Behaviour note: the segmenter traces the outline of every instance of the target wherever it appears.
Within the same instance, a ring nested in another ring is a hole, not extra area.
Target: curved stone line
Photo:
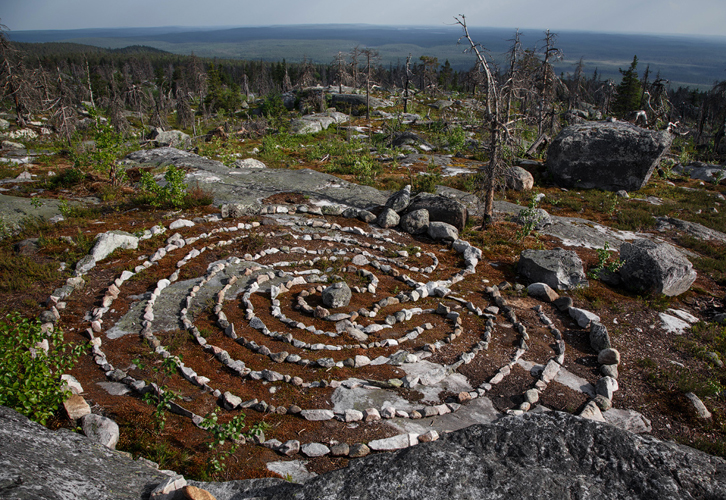
[[[158,282],[157,284],[157,287],[153,293],[152,291],[152,297],[153,297],[155,292],[158,292],[156,295],[157,297],[159,292],[160,293],[163,288],[163,283],[161,289]],[[220,246],[222,246],[218,244],[214,244],[213,246],[211,245],[208,247],[203,248],[200,253],[201,253],[208,248],[213,248],[219,245]],[[144,269],[148,268],[151,264],[149,263],[148,265],[145,261],[144,265],[146,265],[143,269],[139,269],[138,272],[139,272]],[[465,273],[459,273],[454,277],[458,276],[463,278],[463,274]],[[97,319],[101,319],[102,316],[104,311],[99,315],[98,315]],[[163,355],[164,352],[166,352],[162,349],[159,350],[159,353]],[[161,256],[156,256],[159,258],[163,257],[163,255],[159,255]],[[153,304],[152,302],[152,308],[151,306],[150,310],[153,310]],[[104,303],[103,306],[105,307],[109,307]],[[109,291],[112,291],[111,287],[109,287]],[[198,256],[199,254],[195,255],[193,255],[192,258],[195,256]],[[175,277],[173,275],[169,277],[171,278]],[[171,279],[167,281],[173,281],[175,280]],[[124,283],[122,279],[120,284]],[[95,311],[94,314],[95,317],[96,315],[95,313],[99,311]],[[127,379],[131,379],[131,377],[127,377]],[[126,279],[127,279],[131,276],[127,276]],[[160,280],[161,283],[164,280]],[[189,253],[192,254],[190,253],[195,252],[193,251]],[[144,325],[147,326],[151,326],[149,325]],[[213,391],[216,392],[220,392],[218,391]],[[116,285],[116,283],[113,284]],[[109,304],[108,304],[109,306],[111,305]],[[179,359],[177,358],[176,358],[177,360]],[[188,238],[187,241],[189,240]],[[178,273],[177,276],[178,278]],[[457,281],[452,281],[455,282]]]

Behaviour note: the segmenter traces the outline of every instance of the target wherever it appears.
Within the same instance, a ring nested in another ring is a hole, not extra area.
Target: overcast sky
[[[643,33],[714,35],[726,36],[726,0],[355,0],[39,0],[0,0],[0,22],[12,30],[31,30],[120,27],[193,26],[241,26],[283,24],[356,23],[396,25],[439,25],[450,22],[456,14],[465,14],[470,26]]]

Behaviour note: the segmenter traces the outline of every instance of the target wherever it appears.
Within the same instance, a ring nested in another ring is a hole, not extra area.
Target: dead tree
[[[344,81],[346,81],[349,76],[346,67],[345,58],[342,52],[339,51],[333,61],[333,65],[335,66],[335,72],[339,87],[339,94],[343,94],[343,89]]]
[[[558,80],[551,62],[562,59],[563,55],[562,51],[554,46],[558,36],[546,29],[545,33],[543,54],[544,58],[541,67],[541,94],[538,121],[538,133],[543,134],[545,127],[545,122],[549,117],[550,123],[549,128],[551,131],[555,114],[553,109],[554,101],[555,86]]]
[[[379,56],[378,52],[370,48],[366,48],[361,50],[361,54],[365,57],[366,61],[366,120],[370,120],[370,92],[371,78],[372,64],[377,60]]]
[[[480,176],[482,180],[480,190],[484,198],[484,217],[482,228],[493,221],[493,204],[497,178],[501,176],[505,165],[501,160],[501,150],[502,142],[508,134],[507,125],[502,122],[501,96],[499,87],[489,63],[483,54],[481,46],[473,41],[468,31],[464,14],[454,18],[456,23],[462,28],[464,34],[459,39],[459,44],[464,39],[469,46],[465,51],[473,53],[477,60],[477,70],[484,75],[485,99],[485,123],[489,130],[489,152],[490,156],[488,165],[480,169]]]
[[[404,108],[403,112],[406,113],[408,112],[409,89],[411,73],[410,68],[410,62],[412,55],[409,53],[406,60],[404,82]]]
[[[359,63],[362,52],[359,46],[357,44],[352,50],[350,54],[349,65],[350,66],[353,79],[353,84],[354,88],[358,88],[359,78]]]
[[[508,56],[509,61],[508,84],[505,88],[506,104],[506,108],[504,114],[505,118],[509,120],[511,116],[512,99],[513,99],[515,91],[515,84],[518,80],[518,62],[521,57],[522,48],[520,38],[520,33],[518,28],[515,33],[514,39],[511,40],[512,42]]]
[[[46,92],[45,107],[47,111],[51,112],[51,121],[54,125],[59,135],[65,138],[69,146],[72,144],[72,137],[76,127],[76,119],[77,119],[72,92],[63,76],[60,68],[57,68],[57,80],[55,93]],[[47,85],[44,78],[44,86]]]

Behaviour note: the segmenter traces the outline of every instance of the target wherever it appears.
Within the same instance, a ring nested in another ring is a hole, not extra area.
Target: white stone
[[[184,219],[178,219],[170,224],[169,227],[170,230],[174,230],[186,227],[192,227],[196,224],[192,221]]]
[[[382,439],[374,440],[368,443],[369,448],[374,451],[390,451],[408,448],[408,447],[412,446],[411,441],[411,436],[417,436],[414,434],[402,434],[391,437]]]
[[[309,421],[324,421],[333,419],[334,415],[333,411],[324,409],[315,409],[311,410],[304,410],[300,413],[302,417]]]
[[[569,307],[569,312],[570,316],[574,319],[581,328],[587,328],[591,322],[600,322],[600,317],[592,312],[577,308],[573,307]]]
[[[330,453],[330,449],[326,446],[320,443],[309,443],[301,446],[301,452],[306,456],[311,458],[324,456]]]
[[[96,262],[103,260],[115,250],[118,248],[127,249],[137,249],[139,238],[123,231],[108,231],[110,232],[98,234],[96,242],[89,255],[93,257]]]

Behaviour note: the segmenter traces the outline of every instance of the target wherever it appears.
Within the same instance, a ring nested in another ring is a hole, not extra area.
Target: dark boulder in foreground
[[[657,499],[662,500],[692,498],[723,499],[726,488],[726,461],[682,445],[660,441],[650,436],[634,434],[611,425],[557,412],[543,412],[503,418],[489,425],[474,425],[446,435],[437,441],[418,445],[392,453],[382,453],[350,461],[349,466],[317,477],[303,484],[269,478],[212,483],[188,482],[213,494],[217,500],[336,500],[340,499],[385,500],[423,498],[431,500],[496,499]],[[4,407],[0,407],[0,496],[4,499],[141,499],[169,477],[151,467],[94,443],[84,436],[66,431],[51,431]]]
[[[566,127],[553,141],[547,152],[547,167],[557,184],[564,187],[595,188],[611,191],[636,191],[645,186],[664,153],[668,151],[672,140],[672,135],[664,131],[659,132],[641,128],[626,122],[589,122],[583,124]]]
[[[379,500],[425,499],[429,500],[498,499],[536,500],[547,499],[722,499],[726,490],[726,461],[678,444],[662,442],[651,437],[631,433],[605,423],[594,422],[567,414],[552,412],[504,418],[490,425],[474,425],[444,436],[438,441],[422,444],[393,453],[379,454],[350,462],[348,467],[315,478],[301,485],[263,483],[242,481],[236,484],[240,489],[232,493],[228,484],[194,483],[208,490],[220,500],[249,498],[303,500],[336,500],[340,499]]]
[[[56,500],[74,500],[78,499],[115,500],[147,498],[154,487],[169,477],[145,463],[133,460],[100,444],[95,443],[85,436],[67,430],[51,431],[8,408],[0,406],[0,498],[7,500],[33,499]]]

